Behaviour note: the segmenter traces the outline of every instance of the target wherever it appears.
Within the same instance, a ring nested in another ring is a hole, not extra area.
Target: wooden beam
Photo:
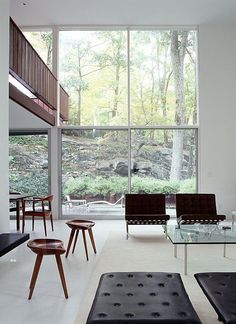
[[[49,124],[53,126],[55,126],[55,117],[51,114],[49,113],[41,107],[30,98],[28,97],[10,83],[9,84],[9,95],[10,99],[11,99],[35,115]]]

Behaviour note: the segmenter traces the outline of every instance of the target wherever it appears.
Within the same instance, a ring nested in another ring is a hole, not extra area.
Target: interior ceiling
[[[13,100],[9,99],[9,128],[10,130],[15,129],[43,129],[47,129],[51,128],[51,126],[39,118],[37,117],[26,109],[21,106],[15,102]]]
[[[194,25],[212,23],[236,23],[236,0],[66,0],[11,0],[10,14],[17,24],[25,26],[56,25],[131,25],[137,24],[150,25]]]

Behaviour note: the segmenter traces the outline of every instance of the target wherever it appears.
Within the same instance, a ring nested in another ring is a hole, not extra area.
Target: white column
[[[50,139],[51,137],[50,145],[51,143],[50,152],[50,156],[51,166],[50,164],[51,172],[50,171],[51,179],[51,194],[54,196],[52,206],[53,213],[53,217],[54,219],[58,219],[60,211],[59,200],[60,202],[59,195],[59,180],[58,176],[59,172],[59,162],[58,156],[59,158],[58,145],[58,131],[57,127],[52,127],[50,131],[51,133]]]
[[[8,160],[8,153],[9,155],[8,146],[9,120],[9,98],[8,85],[9,63],[9,0],[1,0],[0,5],[0,42],[1,46],[0,55],[0,101],[1,105],[0,114],[0,233],[9,231],[10,224],[9,217],[9,183]]]
[[[59,83],[57,83],[57,104],[56,121],[56,125],[51,128],[51,146],[50,150],[51,170],[51,192],[54,197],[52,205],[54,219],[58,219],[61,210],[59,205],[60,201],[59,194],[59,156],[60,152],[58,150],[58,125],[60,124],[60,120],[59,116],[60,112],[60,100]],[[52,27],[53,35],[53,58],[52,71],[58,80],[58,42],[59,32],[58,27]]]

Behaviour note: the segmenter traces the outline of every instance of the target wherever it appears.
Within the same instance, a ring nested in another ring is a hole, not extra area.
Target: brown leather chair
[[[176,213],[178,225],[185,224],[192,224],[196,223],[205,224],[216,224],[226,219],[225,215],[217,215],[215,195],[213,194],[201,194],[195,193],[197,194],[176,194]]]
[[[41,197],[35,197],[31,200],[27,200],[29,199],[23,201],[23,214],[22,229],[22,233],[24,233],[25,221],[25,217],[29,217],[28,216],[32,217],[32,230],[34,230],[34,217],[42,217],[43,219],[45,234],[45,236],[47,236],[46,223],[46,217],[49,217],[51,221],[52,230],[53,232],[53,225],[52,212],[51,203],[53,199],[53,195],[49,195],[51,196]]]
[[[166,215],[165,206],[165,194],[126,194],[125,199],[125,216],[126,224],[127,240],[129,236],[128,225],[162,225],[166,226],[168,220],[169,220],[170,216]]]

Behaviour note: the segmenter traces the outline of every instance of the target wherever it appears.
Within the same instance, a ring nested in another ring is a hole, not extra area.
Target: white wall
[[[218,212],[226,213],[226,215],[231,215],[231,211],[236,209],[236,130],[235,126],[236,120],[236,25],[201,25],[199,29],[199,67],[200,107],[199,116],[200,132],[199,149],[200,147],[199,192],[211,192],[216,194],[218,208]]]
[[[1,46],[0,55],[0,101],[1,105],[0,114],[1,118],[0,119],[0,177],[0,233],[9,231],[9,194],[8,171],[8,120],[9,122],[8,113],[8,81],[9,59],[9,4],[9,0],[2,0],[0,3],[0,42]]]

